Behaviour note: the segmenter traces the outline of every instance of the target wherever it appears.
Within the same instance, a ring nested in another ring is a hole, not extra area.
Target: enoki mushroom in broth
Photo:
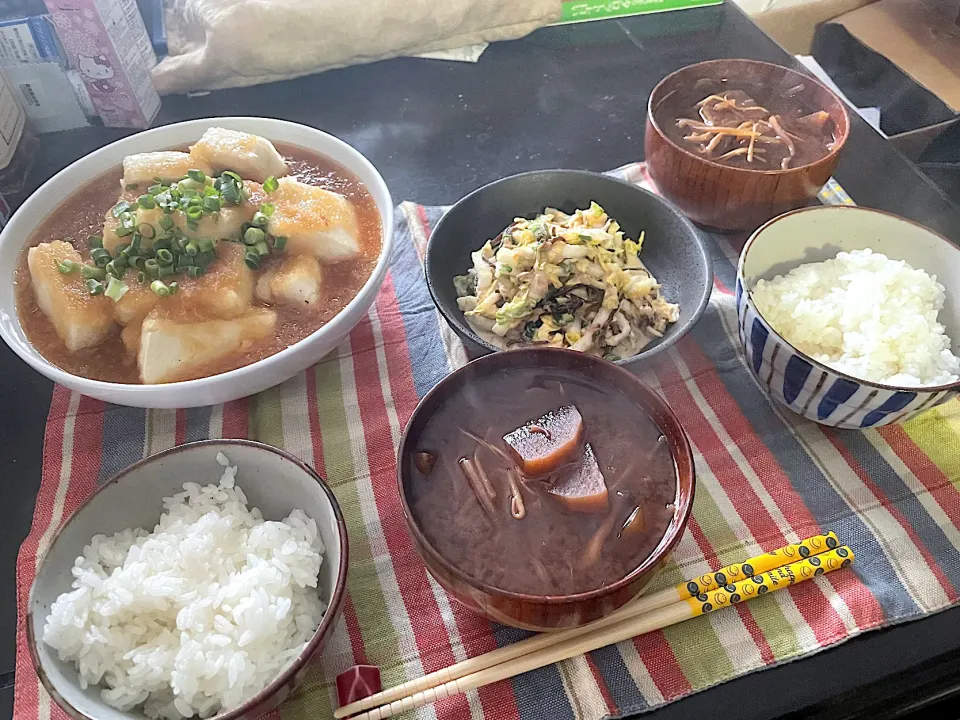
[[[409,483],[406,488],[412,514],[427,540],[453,565],[473,578],[504,590],[540,594],[562,594],[587,591],[615,582],[636,568],[657,547],[672,518],[677,486],[673,459],[657,425],[628,395],[566,371],[554,371],[550,381],[513,371],[475,378],[464,392],[437,409],[426,424],[408,461]],[[431,468],[431,452],[438,456]]]
[[[796,97],[805,90],[803,84],[787,91],[784,103],[792,105],[777,113],[758,102],[744,90],[728,90],[708,95],[694,105],[698,119],[682,117],[676,120],[676,126],[682,133],[682,141],[696,148],[697,152],[716,162],[760,169],[788,169],[813,162],[829,153],[834,142],[833,125],[829,113],[819,110],[806,114]]]

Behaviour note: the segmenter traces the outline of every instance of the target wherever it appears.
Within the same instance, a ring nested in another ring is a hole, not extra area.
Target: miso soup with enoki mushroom
[[[652,419],[628,395],[603,384],[586,383],[578,373],[553,370],[530,384],[530,374],[504,370],[475,378],[427,419],[414,450],[405,457],[406,494],[412,516],[427,540],[445,560],[475,580],[502,591],[536,595],[565,595],[595,590],[618,582],[642,564],[659,546],[676,511],[677,471],[666,439]]]
[[[835,124],[827,111],[810,103],[807,83],[799,83],[782,92],[765,89],[762,85],[740,82],[734,79],[701,78],[685,91],[679,91],[664,100],[655,112],[659,124],[671,140],[680,147],[714,162],[745,169],[760,170],[786,170],[810,164],[827,156],[833,149],[837,139]]]

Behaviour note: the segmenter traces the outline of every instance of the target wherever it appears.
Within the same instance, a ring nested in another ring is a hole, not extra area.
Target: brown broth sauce
[[[616,583],[641,564],[658,547],[674,514],[677,491],[676,470],[666,442],[655,423],[626,395],[600,386],[591,387],[571,376],[555,373],[539,387],[528,387],[529,374],[504,372],[475,379],[461,395],[443,405],[426,424],[417,449],[436,453],[438,461],[427,476],[409,459],[407,496],[414,517],[427,539],[446,560],[476,580],[505,591],[543,595],[585,592]],[[489,520],[457,464],[461,457],[472,457],[479,445],[459,428],[475,434],[499,449],[507,450],[501,436],[565,404],[575,404],[584,419],[584,440],[592,445],[609,493],[610,510],[594,513],[570,511],[547,492],[542,480],[526,479],[521,489],[527,514],[520,521],[511,516],[509,487],[506,474],[512,463],[486,447],[477,454],[497,492],[495,521]],[[623,524],[638,505],[646,527],[634,533],[619,533]],[[614,527],[595,553],[587,550],[605,523]]]
[[[16,303],[19,317],[28,339],[43,357],[65,371],[85,378],[120,383],[140,383],[136,359],[127,353],[121,341],[118,326],[110,337],[98,346],[74,353],[69,352],[36,302],[26,262],[27,249],[43,242],[69,238],[87,262],[91,251],[86,236],[102,234],[104,213],[116,203],[120,193],[121,168],[116,168],[94,179],[71,196],[46,218],[26,244],[14,274]],[[270,356],[307,337],[332,319],[354,298],[373,271],[381,251],[382,231],[379,214],[372,196],[358,179],[337,163],[297,146],[274,143],[285,158],[291,174],[304,182],[339,193],[349,199],[357,210],[361,256],[354,260],[324,266],[322,293],[318,312],[300,311],[284,304],[269,305],[279,316],[275,335],[255,345],[245,352],[233,355],[184,379],[210,376],[248,365]],[[184,287],[195,280],[179,274],[176,279]],[[253,307],[267,307],[254,297]],[[261,271],[270,268],[271,260],[261,265]]]

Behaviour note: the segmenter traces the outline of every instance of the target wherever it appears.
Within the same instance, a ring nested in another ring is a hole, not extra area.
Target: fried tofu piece
[[[271,235],[287,237],[286,250],[293,254],[313,255],[322,263],[333,263],[356,258],[360,252],[358,224],[355,208],[346,198],[336,193],[300,182],[293,178],[281,178],[278,190],[270,195],[270,201],[275,205],[275,210],[269,221],[268,230]]]
[[[246,313],[251,308],[256,280],[254,272],[244,262],[245,246],[237,243],[221,242],[216,247],[217,259],[209,265],[205,274],[195,279],[181,279],[179,292],[165,299],[164,306],[165,315],[176,316],[198,315],[226,319],[237,317]]]
[[[143,319],[142,318],[128,325],[121,331],[121,340],[128,355],[136,357],[139,351]]]
[[[197,223],[197,228],[192,228],[188,225],[186,215],[179,211],[172,213],[172,217],[177,227],[190,239],[210,238],[216,240],[230,240],[239,238],[243,224],[251,220],[257,208],[253,206],[246,203],[236,206],[226,206],[217,214],[216,218],[212,215],[204,215]]]
[[[121,225],[120,220],[113,216],[113,207],[104,214],[104,224],[102,233],[103,247],[115,256],[118,247],[131,241],[130,235],[121,237],[116,234]],[[158,235],[160,217],[165,213],[159,208],[148,209],[138,208],[135,210],[138,226],[145,223],[153,226],[155,230],[154,236]],[[141,240],[141,246],[147,248],[152,247],[153,239],[144,234]]]
[[[39,306],[51,322],[60,338],[71,353],[97,344],[107,337],[114,327],[113,301],[103,296],[92,296],[79,272],[65,274],[58,271],[58,264],[65,261],[82,262],[81,254],[69,243],[62,241],[54,241],[29,248],[27,261],[33,289]]]
[[[156,306],[160,299],[151,289],[148,283],[141,284],[131,280],[131,273],[125,278],[128,289],[119,300],[112,304],[117,322],[121,325],[126,326],[133,324],[139,324],[148,313]]]
[[[319,301],[322,284],[322,269],[316,258],[304,255],[285,257],[279,266],[263,273],[257,283],[256,292],[257,297],[265,302],[286,304],[304,309],[314,309]]]
[[[205,369],[238,352],[242,352],[275,332],[277,320],[276,312],[264,309],[256,309],[243,316],[228,320],[219,319],[182,322],[161,315],[156,308],[144,320],[141,332],[138,362],[142,383],[151,384],[171,382],[202,376]]]
[[[123,159],[123,177],[121,184],[125,187],[134,185],[145,189],[154,184],[157,178],[166,183],[174,182],[184,178],[191,169],[201,170],[208,175],[212,174],[212,169],[209,163],[200,158],[195,158],[187,153],[176,151],[159,151],[129,155]]]
[[[180,211],[173,212],[169,216],[188,239],[210,238],[215,240],[224,239],[235,239],[239,237],[244,223],[252,219],[257,206],[248,202],[239,205],[224,207],[216,216],[204,215],[197,223],[196,228],[191,228],[184,213]],[[142,235],[141,246],[145,248],[152,247],[155,238],[163,232],[159,222],[165,211],[158,208],[149,209],[137,208],[135,212],[138,227],[144,224],[152,225],[154,232],[152,238],[146,236],[150,233]],[[115,255],[118,246],[130,242],[130,237],[120,237],[115,233],[121,222],[112,216],[112,210],[106,213],[103,231],[103,247]]]
[[[214,127],[208,129],[196,144],[190,147],[190,154],[196,161],[209,163],[217,174],[225,170],[233,171],[245,179],[253,180],[261,183],[271,176],[280,177],[288,174],[288,169],[282,157],[270,141],[262,137],[238,131]]]

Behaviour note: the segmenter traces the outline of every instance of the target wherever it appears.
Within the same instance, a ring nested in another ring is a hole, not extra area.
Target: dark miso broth
[[[828,112],[815,101],[812,91],[812,81],[799,82],[787,88],[771,87],[729,79],[703,78],[664,98],[654,112],[660,128],[677,145],[712,161],[739,168],[759,170],[784,170],[810,164],[827,156],[836,142],[836,126]]]
[[[558,595],[590,591],[615,583],[640,565],[658,547],[674,514],[677,491],[676,469],[665,438],[650,417],[625,394],[607,387],[585,383],[582,375],[553,370],[530,386],[531,373],[503,371],[472,380],[429,419],[414,450],[425,454],[407,457],[407,495],[413,516],[426,538],[446,560],[476,580],[505,591],[543,595]],[[557,470],[538,477],[523,476],[503,437],[518,428],[527,425],[548,413],[573,405],[582,417],[583,433],[574,457]],[[590,445],[607,489],[607,506],[583,504],[576,511],[554,494],[572,463],[579,463],[586,443]],[[460,465],[464,457],[480,463],[496,494],[486,510]],[[512,500],[516,487],[522,497],[523,515],[519,520]]]

